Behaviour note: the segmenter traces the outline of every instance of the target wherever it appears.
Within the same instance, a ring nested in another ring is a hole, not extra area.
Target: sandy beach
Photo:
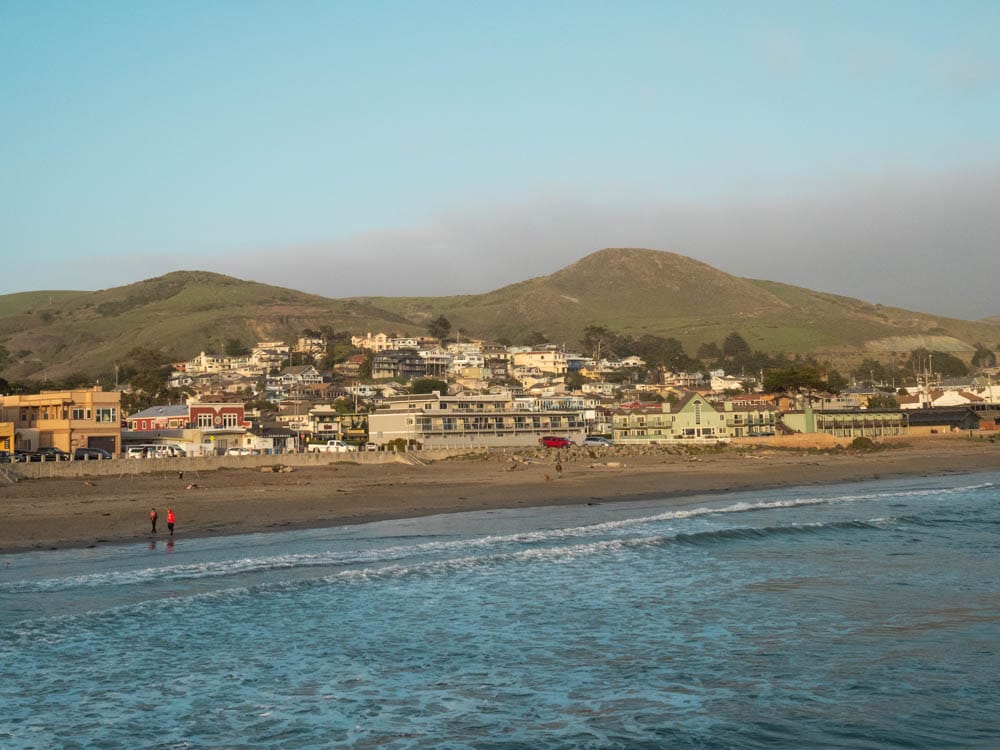
[[[715,451],[613,448],[595,457],[582,449],[562,454],[562,475],[555,468],[555,455],[528,451],[521,462],[502,456],[448,459],[423,466],[400,464],[369,466],[346,463],[296,469],[287,473],[263,472],[259,469],[222,469],[178,478],[175,473],[114,477],[28,480],[0,486],[0,552],[91,546],[150,539],[149,510],[155,506],[160,516],[157,538],[166,539],[166,509],[171,506],[177,514],[176,538],[321,527],[452,512],[562,504],[582,504],[652,497],[672,498],[679,506],[698,494],[911,476],[1000,470],[1000,444],[949,437],[908,440],[905,444],[872,452],[841,450],[818,452],[731,447]]]

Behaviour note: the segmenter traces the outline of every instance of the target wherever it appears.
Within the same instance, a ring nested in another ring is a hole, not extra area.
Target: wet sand
[[[680,506],[698,494],[898,477],[1000,470],[1000,444],[952,438],[921,438],[907,441],[905,445],[867,453],[847,451],[811,452],[762,448],[685,452],[662,449],[612,449],[591,455],[581,449],[562,454],[562,474],[556,471],[554,454],[528,450],[520,463],[501,456],[451,459],[420,466],[402,464],[376,465],[339,464],[295,469],[288,473],[265,473],[257,469],[223,469],[178,477],[175,473],[116,477],[28,480],[0,486],[0,552],[92,546],[150,539],[149,509],[156,506],[159,516],[157,539],[167,539],[166,512],[169,506],[177,513],[176,538],[185,538],[330,526],[461,511],[606,502],[652,497],[670,498]]]

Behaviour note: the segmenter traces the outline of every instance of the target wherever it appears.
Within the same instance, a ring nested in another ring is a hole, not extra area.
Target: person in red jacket
[[[172,509],[168,507],[167,512],[167,525],[170,535],[172,536],[174,531],[175,515]]]
[[[150,515],[151,527],[152,525],[151,533],[156,533],[156,527],[158,516],[155,508],[151,508]]]

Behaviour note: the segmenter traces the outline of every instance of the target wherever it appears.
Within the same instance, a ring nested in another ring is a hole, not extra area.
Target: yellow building
[[[0,422],[13,423],[13,449],[32,450],[47,447],[54,447],[69,452],[82,447],[101,448],[116,456],[121,448],[120,432],[120,394],[116,392],[105,392],[97,387],[85,390],[48,391],[37,394],[0,396]]]
[[[14,451],[14,427],[12,423],[8,422],[0,422],[0,450],[10,452]]]

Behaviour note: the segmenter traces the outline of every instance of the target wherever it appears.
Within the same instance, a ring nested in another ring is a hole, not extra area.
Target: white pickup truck
[[[328,440],[323,443],[318,443],[310,444],[307,449],[310,453],[329,452],[333,452],[337,453],[344,452],[355,452],[359,449],[356,446],[350,445],[341,440]]]

